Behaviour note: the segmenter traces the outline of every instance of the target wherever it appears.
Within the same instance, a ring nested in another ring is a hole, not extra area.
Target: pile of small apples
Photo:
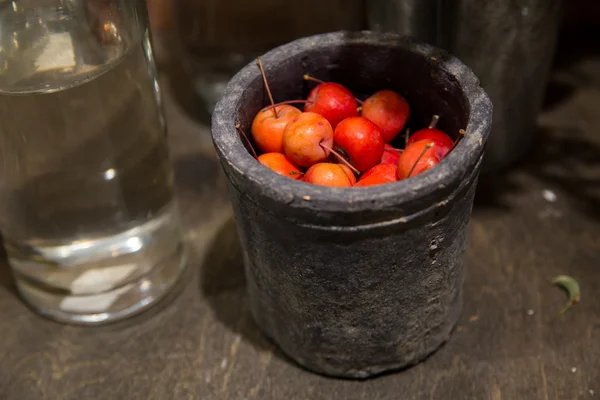
[[[391,183],[412,177],[429,169],[437,164],[451,151],[455,143],[446,133],[436,128],[439,117],[434,115],[429,126],[410,135],[405,131],[405,149],[394,148],[389,143],[402,132],[410,116],[410,107],[406,99],[396,92],[389,90],[378,91],[364,101],[358,100],[349,89],[335,82],[323,82],[305,74],[304,79],[317,83],[306,100],[291,100],[275,104],[272,97],[260,58],[258,63],[272,104],[260,110],[253,120],[251,134],[254,144],[262,154],[258,155],[239,125],[237,127],[245,138],[258,161],[263,165],[282,175],[313,184],[336,187],[361,187]],[[293,105],[304,104],[303,111]]]

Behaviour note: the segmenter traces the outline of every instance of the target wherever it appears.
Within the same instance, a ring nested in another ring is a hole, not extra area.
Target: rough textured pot
[[[311,85],[302,80],[303,73],[342,83],[361,96],[383,88],[395,89],[406,96],[413,108],[412,124],[425,126],[433,113],[441,114],[440,127],[453,135],[465,127],[466,134],[453,151],[436,167],[411,179],[387,185],[367,188],[337,188],[321,187],[283,177],[262,166],[250,155],[235,129],[238,122],[248,131],[253,117],[268,101],[257,65],[250,63],[231,80],[213,115],[212,130],[214,143],[229,182],[230,194],[243,250],[251,308],[257,323],[290,357],[311,370],[339,377],[362,378],[415,363],[427,356],[448,339],[461,311],[465,248],[468,222],[481,161],[491,122],[492,106],[474,74],[457,59],[442,51],[409,38],[391,34],[337,32],[300,39],[272,50],[262,57],[275,98],[280,101],[304,97]]]

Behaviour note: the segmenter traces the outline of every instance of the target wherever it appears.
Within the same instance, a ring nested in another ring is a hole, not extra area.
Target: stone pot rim
[[[277,69],[280,62],[302,52],[318,49],[355,45],[366,45],[385,48],[399,47],[428,59],[454,77],[463,92],[469,111],[466,133],[453,150],[435,167],[409,179],[384,185],[356,188],[342,188],[322,187],[284,177],[262,166],[246,149],[235,127],[236,122],[233,117],[242,105],[244,91],[257,79],[261,79],[260,71],[254,61],[245,66],[231,79],[213,112],[211,131],[214,145],[227,174],[233,173],[244,181],[245,190],[254,190],[277,203],[299,208],[334,213],[359,212],[390,207],[405,207],[415,212],[431,205],[431,197],[439,197],[440,201],[449,193],[455,190],[479,163],[490,131],[492,108],[491,100],[480,84],[478,79],[471,69],[450,53],[408,36],[392,33],[338,31],[304,37],[275,48],[260,56],[268,76],[270,70]]]

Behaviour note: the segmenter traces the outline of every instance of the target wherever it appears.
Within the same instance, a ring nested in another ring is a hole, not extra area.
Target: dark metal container
[[[448,50],[458,57],[475,72],[494,103],[495,111],[492,133],[487,149],[483,169],[491,171],[503,169],[522,158],[531,148],[535,138],[537,116],[541,108],[550,69],[555,52],[556,42],[562,18],[562,0],[370,0],[366,2],[369,29],[385,32],[396,32],[412,36]]]
[[[250,154],[234,127],[239,122],[248,132],[254,115],[269,102],[256,63],[249,64],[233,77],[213,114],[212,135],[219,158],[229,181],[230,194],[245,259],[245,269],[252,312],[258,325],[290,357],[311,370],[338,377],[362,378],[415,363],[427,356],[448,339],[461,311],[465,245],[474,192],[492,116],[492,104],[473,73],[457,59],[438,49],[403,36],[365,32],[338,32],[304,38],[276,48],[261,57],[276,101],[305,97],[310,86],[301,78],[306,73],[327,80],[345,84],[355,93],[363,96],[383,88],[393,89],[405,95],[412,106],[412,123],[425,127],[433,112],[440,115],[440,128],[454,135],[464,127],[466,134],[453,151],[437,166],[413,178],[392,184],[362,188],[334,188],[317,186],[283,177],[260,165]]]
[[[367,24],[369,29],[380,32],[393,32],[411,36],[436,46],[446,49],[450,46],[452,37],[450,33],[453,27],[452,7],[456,4],[456,0],[367,0],[365,4],[367,15]]]
[[[554,55],[561,19],[562,0],[519,0],[515,1],[497,0],[459,0],[454,10],[454,19],[453,38],[450,50],[474,70],[494,102],[495,114],[492,131],[484,164],[484,171],[500,170],[519,160],[532,148],[536,135],[536,123],[541,107]]]

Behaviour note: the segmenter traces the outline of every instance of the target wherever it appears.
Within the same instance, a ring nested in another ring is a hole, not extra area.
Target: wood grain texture
[[[600,396],[600,304],[594,297],[600,290],[598,255],[600,251],[600,114],[600,60],[588,58],[576,58],[553,75],[552,86],[568,88],[548,106],[540,121],[541,130],[536,150],[525,164],[502,176],[482,177],[470,230],[464,313],[451,341],[421,365],[404,371],[361,382],[328,379],[302,370],[285,359],[258,331],[249,312],[237,238],[226,196],[226,185],[212,147],[208,129],[186,116],[170,96],[168,79],[163,80],[181,206],[191,258],[184,278],[170,297],[145,314],[111,326],[92,328],[64,326],[41,318],[25,307],[14,294],[6,266],[0,267],[0,400],[157,399],[363,400],[436,399],[544,400],[591,399]],[[548,282],[556,274],[569,273],[581,282],[582,302],[560,318],[557,314],[567,298]],[[555,191],[558,200],[549,203],[541,196],[544,189]]]

